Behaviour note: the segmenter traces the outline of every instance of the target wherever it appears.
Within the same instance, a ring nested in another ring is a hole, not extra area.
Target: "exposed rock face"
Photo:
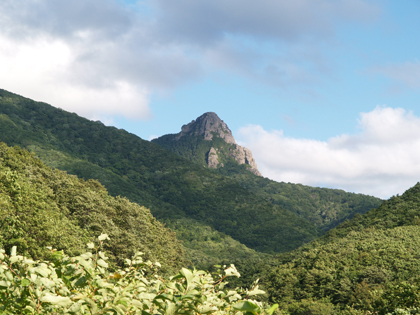
[[[205,140],[212,140],[213,136],[213,132],[218,134],[220,138],[224,139],[228,143],[235,144],[235,141],[232,135],[231,131],[225,123],[218,117],[216,113],[212,112],[208,112],[199,117],[188,124],[182,126],[181,133],[177,136],[177,140],[183,136],[188,135],[192,136],[195,135],[203,135]]]
[[[250,171],[254,173],[255,175],[262,176],[257,167],[257,165],[254,158],[253,158],[251,150],[242,146],[235,144],[235,148],[230,150],[231,154],[239,164],[246,164],[250,166]]]
[[[217,168],[217,167],[219,163],[218,156],[216,151],[217,150],[212,147],[208,153],[207,162],[208,163],[208,167],[213,168]]]
[[[258,169],[255,161],[250,150],[237,144],[236,143],[231,131],[225,123],[213,112],[208,112],[199,117],[188,124],[183,126],[180,133],[174,138],[177,140],[184,136],[203,136],[205,141],[206,140],[212,141],[214,134],[225,140],[226,143],[233,145],[233,147],[229,149],[228,155],[232,157],[240,164],[246,164],[250,166],[250,171],[259,176],[262,176]],[[223,167],[224,165],[219,160],[219,153],[217,148],[211,147],[210,151],[207,154],[207,161],[208,167],[212,168]]]

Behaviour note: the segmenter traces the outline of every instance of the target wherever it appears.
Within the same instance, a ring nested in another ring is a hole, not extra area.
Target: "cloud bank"
[[[285,136],[282,131],[266,131],[261,126],[251,125],[240,129],[239,138],[244,145],[251,149],[256,160],[259,168],[263,175],[277,181],[300,183],[307,185],[336,188],[372,195],[383,198],[388,198],[393,195],[400,194],[420,181],[420,118],[401,108],[393,108],[377,106],[372,112],[361,113],[358,123],[360,133],[353,135],[342,135],[331,138],[326,141],[319,141],[308,139],[298,139]]]
[[[145,119],[152,117],[149,105],[151,95],[164,91],[169,91],[179,86],[204,77],[212,71],[223,70],[279,87],[303,84],[309,86],[317,83],[329,70],[328,61],[319,51],[318,44],[334,36],[335,29],[338,23],[367,22],[378,16],[379,9],[366,0],[306,0],[286,1],[216,0],[212,1],[182,0],[150,0],[140,1],[133,5],[124,5],[122,0],[74,0],[70,2],[62,0],[5,0],[0,2],[0,87],[79,113],[87,117],[123,115],[128,118]]]

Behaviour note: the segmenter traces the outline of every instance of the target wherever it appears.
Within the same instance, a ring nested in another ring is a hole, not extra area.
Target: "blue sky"
[[[134,1],[112,0],[24,0],[20,1],[4,0],[0,5],[0,87],[107,124],[122,128],[147,140],[160,135],[179,132],[182,126],[207,111],[214,111],[227,123],[239,143],[251,149],[262,174],[275,180],[342,189],[387,198],[392,195],[400,194],[420,180],[420,42],[418,38],[420,1],[330,0],[261,1],[241,0],[152,0]]]
[[[270,84],[222,69],[214,69],[205,76],[181,86],[165,95],[155,94],[151,99],[152,113],[160,119],[152,119],[141,124],[122,118],[117,120],[119,124],[128,126],[135,133],[146,139],[152,136],[179,132],[181,125],[207,111],[214,111],[227,122],[234,132],[246,124],[258,124],[267,129],[280,129],[293,137],[325,140],[339,134],[357,132],[357,122],[360,112],[373,110],[378,104],[393,107],[402,107],[408,110],[419,111],[419,94],[418,87],[414,88],[380,72],[377,68],[385,67],[393,64],[416,63],[420,47],[420,42],[415,40],[420,29],[420,21],[415,14],[420,8],[420,4],[415,1],[408,1],[404,3],[384,2],[376,4],[381,12],[370,21],[359,23],[352,21],[336,25],[331,36],[323,41],[318,48],[328,67],[326,73],[314,71],[315,81],[311,84],[291,84],[287,87]],[[278,48],[276,44],[267,43],[265,50],[267,54]]]

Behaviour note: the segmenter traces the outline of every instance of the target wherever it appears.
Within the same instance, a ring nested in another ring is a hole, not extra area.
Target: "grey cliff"
[[[199,135],[203,136],[205,140],[212,140],[214,133],[218,134],[220,138],[224,139],[227,143],[234,144],[236,143],[232,135],[231,131],[225,123],[218,117],[216,113],[212,112],[208,112],[199,117],[188,124],[181,127],[181,133],[177,136],[177,140],[183,136],[188,135]]]
[[[207,112],[189,123],[189,124],[182,126],[181,132],[174,138],[177,140],[184,136],[203,136],[205,141],[206,140],[212,141],[214,134],[225,140],[228,144],[232,144],[234,146],[229,149],[229,156],[231,156],[240,164],[245,164],[250,166],[249,170],[256,175],[262,176],[258,169],[255,161],[250,150],[237,144],[236,143],[231,131],[228,127],[226,123],[221,120],[215,112]],[[212,168],[223,167],[223,163],[220,163],[218,154],[218,150],[212,147],[207,154],[207,161],[208,167]]]
[[[212,147],[208,153],[207,161],[208,165],[208,167],[216,169],[219,163],[220,163],[218,157],[217,150]]]

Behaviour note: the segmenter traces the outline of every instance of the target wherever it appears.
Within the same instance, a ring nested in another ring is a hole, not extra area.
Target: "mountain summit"
[[[212,140],[214,132],[218,136],[223,139],[228,143],[232,144],[236,144],[231,132],[226,123],[220,119],[216,113],[212,112],[207,112],[202,115],[195,120],[191,121],[188,125],[183,125],[181,129],[181,133],[175,138],[178,140],[184,136],[203,136],[205,140]]]
[[[207,112],[202,115],[188,124],[182,126],[180,133],[173,135],[166,135],[152,141],[167,149],[188,158],[192,161],[207,165],[208,167],[217,169],[225,167],[228,164],[244,165],[248,171],[250,171],[256,175],[261,176],[254,159],[250,150],[237,144],[236,143],[231,131],[225,122],[219,118],[217,114],[213,112]]]

